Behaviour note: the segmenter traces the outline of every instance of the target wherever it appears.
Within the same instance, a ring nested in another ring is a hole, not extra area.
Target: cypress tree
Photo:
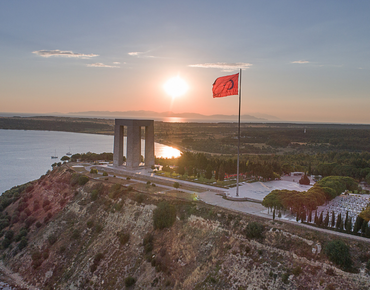
[[[349,218],[346,225],[346,231],[347,233],[351,233],[352,231],[352,218]]]
[[[320,214],[318,222],[318,225],[321,226],[323,225],[323,210]]]
[[[361,228],[362,224],[364,221],[359,215],[356,218],[356,219],[354,227],[354,232],[356,235]]]
[[[312,211],[310,210],[308,215],[307,222],[310,223],[312,222]]]
[[[339,213],[337,217],[336,226],[337,229],[340,229],[342,220],[341,217],[341,213]]]
[[[348,212],[347,210],[344,224],[345,229],[347,230],[348,218],[349,220],[348,216]]]
[[[335,223],[335,215],[333,210],[332,213],[332,218],[331,225],[334,229]]]
[[[327,212],[324,222],[324,226],[327,227],[328,227],[329,221],[329,212]]]
[[[317,210],[315,212],[314,222],[317,226],[318,223]]]
[[[301,221],[302,223],[306,221],[306,213],[304,210],[301,214]]]
[[[296,220],[298,223],[299,219],[299,212],[297,211]]]
[[[361,230],[362,236],[366,236],[366,230],[368,227],[368,223],[369,222],[365,221],[362,223]]]
[[[273,220],[275,220],[275,208],[273,211]]]
[[[365,221],[364,224],[366,224],[365,233],[365,237],[370,238],[370,228],[368,226],[368,222]]]

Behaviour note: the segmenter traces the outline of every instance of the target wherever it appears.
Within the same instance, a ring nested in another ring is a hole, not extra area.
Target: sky
[[[96,1],[92,0],[66,1],[0,1],[0,112],[40,114],[92,111],[121,111],[144,110],[160,112],[171,111],[178,113],[192,112],[206,115],[238,113],[238,96],[212,99],[212,85],[216,78],[236,73],[242,68],[241,90],[242,94],[241,113],[255,115],[272,115],[286,121],[352,123],[370,123],[370,1],[316,0],[299,1],[261,0],[220,1],[216,0],[160,1]],[[163,88],[167,80],[177,76],[184,80],[189,87],[186,93],[175,98],[168,95]]]

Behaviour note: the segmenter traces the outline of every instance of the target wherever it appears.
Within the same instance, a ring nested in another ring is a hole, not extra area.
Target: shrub
[[[352,262],[349,250],[349,246],[346,245],[343,241],[339,240],[334,240],[327,243],[324,248],[324,253],[328,256],[329,260],[346,270],[350,269],[352,265]]]
[[[71,238],[76,240],[80,238],[80,231],[77,229],[73,230],[73,232]]]
[[[40,221],[37,221],[36,224],[35,224],[37,228],[40,228],[42,225]]]
[[[57,240],[57,236],[54,234],[52,234],[48,236],[48,241],[50,245],[53,245]]]
[[[91,195],[90,196],[92,201],[93,201],[97,200],[99,193],[100,192],[96,189],[94,189],[91,193]]]
[[[26,216],[30,216],[31,214],[31,210],[28,208],[27,208],[23,211],[28,215]]]
[[[31,226],[35,221],[36,223],[36,218],[32,216],[28,217],[25,221],[25,224],[27,228],[31,227]]]
[[[44,208],[49,205],[50,205],[50,201],[48,200],[44,200],[43,203],[43,208]]]
[[[257,222],[250,222],[247,226],[245,230],[245,233],[248,238],[254,239],[258,239],[263,237],[262,234],[264,230],[264,226],[261,224]]]
[[[14,236],[14,232],[12,230],[8,230],[5,234],[4,237],[10,240],[12,240],[13,236]]]
[[[95,168],[91,168],[90,173],[93,174],[98,174],[98,170]]]
[[[90,271],[93,272],[97,269],[97,267],[102,259],[104,258],[104,254],[99,252],[100,253],[97,253],[94,257],[93,263],[90,267]]]
[[[87,220],[87,226],[88,228],[92,228],[94,225],[94,221],[93,220],[89,220],[88,222]]]
[[[32,253],[31,256],[32,260],[35,261],[41,259],[42,256],[41,253],[42,252],[36,251]]]
[[[117,183],[118,184],[114,184],[109,190],[109,192],[108,196],[113,199],[117,198],[123,193],[123,189],[122,185]]]
[[[168,228],[172,226],[176,219],[176,208],[172,205],[165,201],[159,203],[156,209],[154,210],[153,215],[154,229],[159,229]]]
[[[15,238],[15,242],[16,240],[17,242],[21,240],[23,236],[24,237],[27,236],[28,232],[26,228],[22,228],[16,236]]]
[[[139,203],[142,203],[144,200],[144,194],[142,193],[137,193],[135,196],[134,200]]]
[[[144,238],[143,241],[144,251],[146,254],[151,252],[153,249],[153,245],[154,237],[151,233],[147,233]]]
[[[88,177],[84,175],[83,175],[79,177],[78,180],[78,184],[81,186],[85,185],[89,180],[89,177]]]
[[[178,182],[174,182],[173,187],[177,189],[181,186],[180,185]]]
[[[128,287],[129,287],[135,284],[136,280],[136,279],[130,276],[126,278],[125,279],[125,286]]]
[[[146,184],[149,185],[152,183],[149,181],[147,181]]]
[[[103,225],[99,224],[98,224],[95,226],[95,230],[98,234],[102,232],[103,228]]]
[[[121,245],[125,245],[129,240],[130,238],[130,234],[125,232],[124,230],[119,231],[121,232],[117,232],[117,234],[119,241]]]
[[[4,249],[8,248],[11,243],[11,240],[7,239],[9,238],[4,238],[2,242],[2,245]]]
[[[18,249],[21,250],[27,246],[28,242],[27,238],[24,236],[23,236],[20,241],[18,245]]]
[[[104,176],[108,176],[108,173],[104,171],[102,175]]]

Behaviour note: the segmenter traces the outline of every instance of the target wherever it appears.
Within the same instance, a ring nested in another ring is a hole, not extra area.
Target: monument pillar
[[[113,161],[113,165],[115,166],[119,166],[123,164],[123,145],[124,131],[124,127],[115,125],[114,143],[114,147],[113,152],[114,152]]]
[[[129,169],[138,169],[141,161],[141,127],[145,127],[145,166],[150,167],[155,164],[154,149],[154,120],[142,120],[120,119],[115,119],[115,128],[113,158],[113,165],[116,167],[123,165],[123,151],[124,153],[123,139],[124,127],[127,126],[127,146],[126,167]]]
[[[145,126],[145,166],[150,167],[154,165],[155,164],[154,149],[154,126]]]

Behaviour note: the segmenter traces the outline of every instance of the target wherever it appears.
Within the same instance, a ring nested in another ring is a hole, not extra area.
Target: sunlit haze
[[[227,2],[215,0],[195,1],[148,1],[35,1],[0,1],[0,113],[18,113],[49,114],[90,111],[137,111],[141,110],[164,112],[234,115],[238,114],[238,96],[232,96],[216,99],[212,99],[212,85],[217,77],[236,73],[242,68],[242,102],[241,113],[256,116],[272,115],[280,120],[295,121],[357,123],[370,123],[370,96],[370,59],[369,55],[370,35],[370,1],[339,1],[335,0],[319,1],[264,1],[232,0]],[[164,84],[177,75],[188,85],[188,90],[178,85],[171,85],[164,91]]]

